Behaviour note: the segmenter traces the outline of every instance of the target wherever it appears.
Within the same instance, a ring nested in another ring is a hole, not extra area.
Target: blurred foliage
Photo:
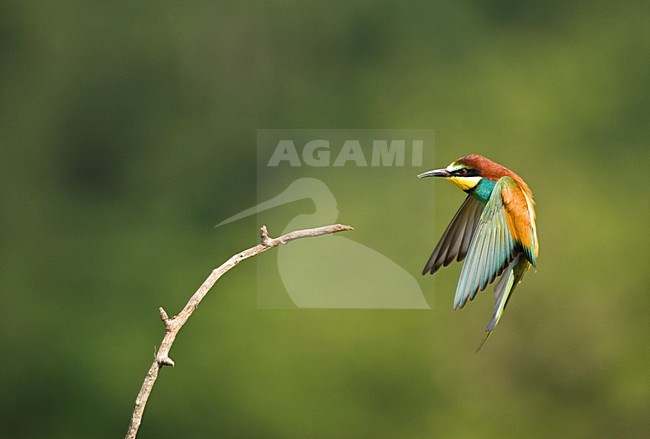
[[[118,437],[124,434],[136,394],[163,332],[156,307],[175,313],[212,268],[237,251],[256,243],[258,225],[252,218],[215,231],[213,225],[255,203],[255,145],[257,128],[435,128],[437,137],[434,168],[470,152],[481,153],[518,171],[533,188],[538,205],[540,245],[539,272],[529,274],[499,327],[480,356],[473,352],[492,310],[490,291],[459,313],[450,311],[459,266],[419,280],[434,309],[427,311],[256,310],[255,263],[244,263],[222,279],[184,330],[171,353],[178,367],[163,371],[145,413],[141,437],[453,437],[647,437],[649,428],[648,269],[649,161],[647,111],[650,106],[650,12],[646,2],[527,1],[359,2],[99,2],[26,0],[0,2],[1,183],[0,346],[2,353],[0,437]],[[394,230],[356,230],[351,240],[383,236],[376,246],[416,274],[464,196],[448,184],[417,181],[409,168],[401,188],[386,188],[390,204],[353,214],[365,219],[381,216]],[[268,224],[273,235],[287,224]]]

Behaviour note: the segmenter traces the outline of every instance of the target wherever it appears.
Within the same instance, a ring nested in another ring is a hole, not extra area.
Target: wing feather
[[[442,236],[431,255],[424,268],[422,274],[435,273],[440,267],[449,265],[455,259],[462,261],[466,256],[471,240],[473,234],[483,210],[483,205],[475,197],[468,195]]]

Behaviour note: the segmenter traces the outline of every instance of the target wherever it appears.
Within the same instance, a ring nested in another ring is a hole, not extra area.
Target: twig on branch
[[[276,238],[270,238],[265,225],[261,227],[261,239],[259,244],[235,255],[213,271],[193,295],[180,313],[170,319],[163,307],[159,308],[160,317],[165,326],[165,334],[154,361],[145,377],[144,381],[136,399],[130,423],[125,438],[130,439],[135,439],[141,422],[145,407],[160,370],[164,366],[174,366],[174,361],[169,357],[169,353],[176,336],[205,296],[221,276],[237,265],[239,262],[262,253],[270,249],[301,238],[322,236],[342,231],[352,230],[352,226],[338,224],[315,228],[293,231]]]

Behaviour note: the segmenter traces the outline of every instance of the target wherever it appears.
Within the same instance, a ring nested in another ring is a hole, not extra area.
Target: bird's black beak
[[[451,176],[451,175],[448,170],[443,168],[443,169],[430,170],[421,174],[417,175],[418,178],[435,177],[447,177]]]

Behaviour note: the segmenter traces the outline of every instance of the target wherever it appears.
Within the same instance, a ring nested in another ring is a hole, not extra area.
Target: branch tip
[[[269,240],[268,231],[265,225],[262,225],[261,229],[260,230],[261,241],[260,241],[262,245],[266,246],[267,245]]]
[[[166,324],[169,319],[169,317],[165,310],[161,307],[159,309],[159,313],[162,321]]]
[[[174,361],[170,358],[168,356],[165,356],[157,358],[157,361],[160,366],[169,366],[174,367],[175,365]]]

